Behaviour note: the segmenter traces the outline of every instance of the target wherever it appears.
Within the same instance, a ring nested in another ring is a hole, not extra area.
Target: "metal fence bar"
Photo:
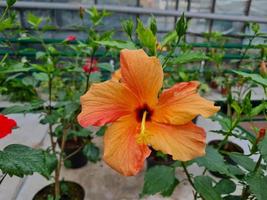
[[[151,14],[159,16],[181,16],[183,12],[179,11],[153,9],[151,8],[145,8],[125,6],[107,5],[96,5],[97,10],[105,10],[113,12],[125,13],[132,14],[138,14],[151,15]],[[89,8],[95,5],[92,5],[75,3],[56,3],[44,2],[46,3],[40,2],[26,2],[20,1],[22,2],[17,2],[14,6],[14,8],[35,9],[45,9],[68,10],[79,10],[80,7]],[[202,13],[190,12],[184,12],[185,16],[189,18],[201,18],[206,19],[223,20],[227,21],[248,22],[254,22],[267,24],[267,19],[262,17],[246,16],[223,15],[223,14]],[[5,7],[6,5],[5,1],[0,2],[0,7]]]

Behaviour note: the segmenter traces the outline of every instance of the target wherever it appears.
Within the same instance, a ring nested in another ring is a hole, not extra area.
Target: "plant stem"
[[[195,185],[194,184],[188,171],[185,164],[183,163],[185,162],[181,162],[182,167],[185,173],[190,184],[195,191],[196,191]],[[198,198],[197,197],[197,192],[194,192],[194,199]]]
[[[76,150],[70,154],[68,156],[64,157],[63,161],[64,161],[70,158],[79,152],[84,146],[83,144],[82,146],[81,146]]]
[[[60,175],[63,158],[63,155],[65,146],[65,142],[66,140],[68,127],[66,127],[63,129],[63,133],[61,142],[60,146],[61,150],[59,156],[59,158],[57,166],[55,173],[55,198],[60,198]]]
[[[175,50],[179,44],[181,39],[181,37],[178,37],[178,39],[174,47],[167,56],[162,65],[163,70],[166,66],[165,66],[170,58],[173,54],[175,51]]]

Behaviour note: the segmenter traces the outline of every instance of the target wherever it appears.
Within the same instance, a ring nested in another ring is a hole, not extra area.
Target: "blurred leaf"
[[[7,29],[11,29],[14,25],[12,19],[11,18],[7,18],[1,21],[0,22],[0,32],[1,32]]]
[[[6,2],[8,7],[10,8],[12,6],[16,3],[16,0],[7,0]]]
[[[39,27],[39,26],[42,22],[43,20],[42,18],[35,15],[31,13],[28,13],[27,16],[27,22],[32,25],[35,29]]]
[[[171,196],[174,190],[179,183],[179,180],[175,178],[175,179],[172,185],[168,186],[170,187],[165,190],[161,192],[161,194],[164,198],[165,197]]]
[[[92,143],[88,143],[90,144],[85,145],[83,149],[83,152],[84,154],[88,159],[89,160],[92,162],[96,162],[100,160],[100,152],[99,148]]]
[[[113,69],[113,66],[109,63],[98,63],[97,65],[98,67],[107,71],[111,72],[115,71]]]
[[[222,179],[216,184],[214,189],[220,194],[228,194],[232,193],[236,190],[236,186],[234,182],[229,179]]]
[[[241,196],[231,195],[227,196],[226,196],[222,199],[225,200],[242,200]]]
[[[258,173],[247,177],[247,182],[251,191],[257,198],[257,200],[266,200],[267,194],[267,177],[263,176],[262,176]]]
[[[157,22],[155,17],[153,16],[149,18],[149,25],[150,29],[155,36],[157,32]]]
[[[176,40],[177,36],[177,33],[175,31],[171,31],[173,32],[170,32],[165,35],[164,35],[163,39],[161,43],[162,46],[168,45],[169,44]]]
[[[173,187],[177,185],[178,181],[175,177],[175,169],[167,166],[162,165],[160,166],[155,166],[151,168],[148,169],[145,174],[144,180],[144,184],[142,194],[141,196],[148,195],[152,195],[157,193],[161,193],[164,195],[170,195],[173,190]]]
[[[49,80],[49,78],[47,74],[42,72],[39,73],[35,72],[34,71],[33,76],[34,78],[39,81],[44,81],[45,82]]]
[[[112,48],[125,49],[131,49],[129,50],[137,49],[134,43],[128,41],[126,42],[124,41],[115,40],[111,41],[95,41],[95,43],[105,46],[112,47]]]
[[[261,112],[265,110],[266,112],[267,108],[267,102],[262,102],[261,104],[253,108],[252,109],[250,113],[251,116],[256,116],[260,114]]]
[[[207,146],[206,151],[206,155],[203,157],[197,158],[196,161],[199,166],[202,166],[207,168],[208,170],[221,173],[222,174],[230,175],[228,168],[228,166],[224,163],[224,159],[223,157],[217,150],[210,146]]]
[[[133,29],[134,25],[133,20],[125,20],[121,23],[122,25],[123,31],[131,38],[132,37]]]
[[[35,110],[43,107],[44,102],[42,101],[35,101],[30,104],[15,105],[13,106],[8,107],[2,110],[1,113],[7,115],[7,114],[22,113],[26,113],[31,112]]]
[[[13,64],[7,67],[1,67],[0,70],[0,74],[14,73],[23,72],[27,72],[31,70],[33,68],[31,67],[24,67],[24,64],[22,63],[15,63],[17,64]]]
[[[91,135],[92,133],[90,130],[86,129],[82,129],[78,131],[72,131],[69,133],[71,136],[82,137],[87,137]]]
[[[201,197],[202,197],[206,200],[221,200],[220,194],[213,188],[212,183],[213,180],[210,177],[206,176],[196,176],[194,179],[194,184],[196,189],[199,194],[200,192]]]
[[[171,65],[186,64],[184,63],[196,62],[204,60],[208,60],[210,58],[204,54],[206,53],[201,52],[191,51],[186,51],[188,52],[184,52],[180,54],[179,55],[172,58],[168,61],[168,64]]]
[[[248,78],[259,84],[264,86],[267,87],[267,78],[263,78],[262,76],[258,74],[253,74],[239,71],[233,70],[231,70],[235,73],[245,78]]]
[[[231,159],[239,165],[243,167],[244,168],[249,171],[253,171],[256,165],[256,164],[252,159],[245,155],[239,153],[233,152],[229,153],[226,155],[230,156]]]
[[[231,128],[232,125],[231,120],[229,117],[221,115],[222,114],[217,114],[214,116],[212,116],[212,120],[217,121],[219,122],[222,128],[225,132],[229,132]]]
[[[104,136],[105,132],[107,128],[106,126],[102,126],[96,133],[97,136]]]
[[[141,20],[139,18],[136,31],[138,36],[138,38],[142,46],[142,47],[147,47],[151,55],[155,55],[156,51],[156,46],[157,40],[155,36],[152,31],[148,28],[144,27],[144,26]]]
[[[184,15],[184,12],[181,17],[180,17],[176,23],[175,29],[179,39],[185,35],[187,30],[187,21]]]
[[[52,155],[45,152],[43,150],[35,149],[23,145],[17,144],[13,144],[6,147],[5,147],[3,151],[0,151],[0,168],[2,172],[2,173],[6,173],[10,175],[11,176],[15,175],[21,177],[25,175],[31,175],[35,172],[39,173],[47,178],[49,178],[50,175],[53,170],[53,166],[55,166],[55,162],[56,160],[55,155]]]

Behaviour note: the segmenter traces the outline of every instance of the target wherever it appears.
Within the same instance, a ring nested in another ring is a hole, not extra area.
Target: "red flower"
[[[257,136],[257,143],[264,138],[264,137],[266,133],[266,129],[265,128],[261,128],[258,133]]]
[[[76,36],[71,35],[69,36],[65,39],[65,41],[70,42],[71,41],[75,41],[76,40]]]
[[[83,67],[83,71],[86,73],[91,73],[98,72],[99,70],[98,66],[97,65],[97,60],[94,58],[91,63],[91,59],[87,59],[85,65]]]
[[[11,133],[13,128],[15,128],[17,125],[15,120],[7,118],[7,117],[1,114],[0,115],[0,138],[2,138]]]

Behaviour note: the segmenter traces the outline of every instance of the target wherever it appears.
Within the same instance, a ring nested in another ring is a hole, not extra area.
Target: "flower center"
[[[140,144],[148,144],[149,142],[148,138],[149,140],[150,135],[146,130],[145,124],[146,126],[146,121],[150,121],[153,113],[153,111],[145,104],[141,109],[137,109],[137,121],[141,122],[140,132],[137,137],[137,143]]]
[[[146,112],[145,122],[146,121],[151,121],[151,118],[153,114],[153,110],[146,104],[143,105],[143,106],[136,109],[136,118],[138,122],[141,122],[143,118],[144,113]]]

